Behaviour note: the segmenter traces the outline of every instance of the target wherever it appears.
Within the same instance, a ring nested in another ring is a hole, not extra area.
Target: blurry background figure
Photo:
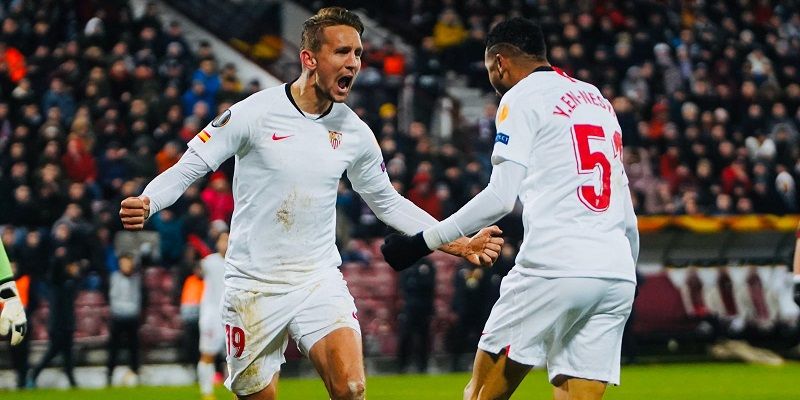
[[[196,364],[199,358],[199,329],[200,303],[203,295],[204,287],[204,281],[202,275],[202,269],[199,263],[195,263],[192,269],[192,273],[185,279],[182,290],[180,300],[180,312],[184,334],[183,339],[183,362],[192,365]]]
[[[20,343],[15,346],[11,346],[9,350],[11,354],[11,363],[17,375],[17,388],[23,388],[25,384],[26,375],[29,369],[30,340],[31,335],[27,334]],[[30,315],[30,310],[28,309],[30,296],[30,276],[20,269],[16,261],[11,259],[10,263],[13,276],[15,280],[21,303],[25,309],[27,315]],[[28,332],[31,332],[30,319],[28,317]]]
[[[433,302],[435,294],[435,269],[433,263],[428,258],[424,258],[414,265],[401,273],[399,279],[400,288],[404,301],[403,309],[399,317],[400,321],[400,335],[398,367],[401,373],[406,371],[409,361],[413,355],[416,359],[416,368],[418,373],[426,373],[428,368],[428,362],[430,355],[430,324],[433,311]]]
[[[233,213],[233,195],[227,178],[223,172],[217,171],[212,174],[209,181],[208,187],[201,192],[201,199],[205,202],[210,221],[221,220],[229,224]]]
[[[479,268],[467,263],[462,263],[461,268],[456,272],[454,284],[455,288],[452,307],[457,317],[456,324],[451,328],[450,339],[452,350],[451,371],[465,371],[469,369],[461,363],[463,353],[471,353],[476,347],[492,305],[489,303],[490,269]]]
[[[31,388],[36,386],[36,379],[43,369],[58,355],[62,354],[63,369],[72,388],[77,386],[73,371],[73,341],[75,330],[75,314],[74,303],[80,282],[81,267],[80,260],[71,259],[70,255],[66,252],[64,247],[58,247],[52,264],[50,296],[50,316],[48,330],[49,341],[46,353],[30,372],[26,380],[26,386]]]
[[[216,398],[214,394],[215,362],[218,356],[225,356],[225,330],[221,319],[220,306],[224,289],[225,256],[228,244],[228,235],[226,231],[218,232],[215,244],[216,252],[212,251],[198,236],[189,235],[189,243],[202,257],[199,263],[201,267],[204,286],[199,313],[199,348],[200,356],[197,366],[197,374],[202,400],[212,400]]]
[[[140,364],[139,347],[139,329],[141,322],[143,304],[145,304],[142,286],[142,280],[134,255],[127,253],[119,256],[119,270],[111,273],[108,298],[110,306],[110,338],[108,344],[107,385],[111,387],[114,369],[117,364],[117,355],[125,340],[127,343],[129,365],[132,373],[138,377]],[[138,378],[134,378],[134,382],[138,382]]]

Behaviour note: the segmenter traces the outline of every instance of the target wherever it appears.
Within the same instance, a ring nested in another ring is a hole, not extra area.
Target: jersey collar
[[[288,99],[298,112],[304,117],[309,118],[299,107],[296,103],[291,93],[291,89],[290,88],[292,84],[297,80],[295,80],[285,85],[285,92]],[[333,101],[329,108],[315,119],[318,120],[328,115],[332,111],[333,105]]]
[[[530,73],[540,72],[551,71],[555,71],[553,67],[549,66],[539,66]]]

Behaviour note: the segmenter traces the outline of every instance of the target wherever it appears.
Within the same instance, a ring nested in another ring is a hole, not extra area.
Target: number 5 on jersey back
[[[578,170],[578,174],[595,174],[595,169],[600,168],[601,184],[599,194],[596,190],[595,185],[581,185],[577,191],[578,199],[590,210],[596,212],[603,212],[607,210],[610,204],[611,192],[611,165],[607,156],[601,151],[592,152],[590,146],[590,139],[602,141],[606,140],[604,129],[600,126],[585,124],[574,124],[572,131],[573,141]],[[614,156],[621,153],[621,134],[615,131],[613,141]]]

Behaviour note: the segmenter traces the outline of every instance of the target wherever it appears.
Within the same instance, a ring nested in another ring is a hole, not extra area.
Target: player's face
[[[361,57],[363,49],[360,37],[356,29],[345,25],[338,25],[323,28],[323,38],[320,50],[314,54],[317,61],[315,88],[320,95],[334,102],[344,102],[349,94],[361,66]]]
[[[501,74],[501,63],[498,55],[485,52],[485,67],[488,73],[489,79],[498,96],[502,97],[510,88],[503,82],[503,74]]]

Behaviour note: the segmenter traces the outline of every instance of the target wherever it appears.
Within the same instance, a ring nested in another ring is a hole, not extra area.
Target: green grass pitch
[[[755,366],[742,364],[680,364],[631,366],[622,368],[622,386],[609,388],[604,399],[613,400],[674,400],[694,399],[713,400],[717,399],[734,400],[777,400],[800,399],[800,363],[790,363],[780,367]],[[468,374],[377,376],[368,378],[367,399],[406,400],[461,399],[461,390],[469,378]],[[196,387],[139,387],[87,390],[40,390],[16,392],[0,392],[0,398],[19,400],[104,400],[111,399],[134,400],[138,399],[157,400],[199,400],[199,395]],[[320,379],[282,379],[279,386],[279,400],[289,400],[328,399]],[[512,398],[517,399],[551,399],[551,390],[543,370],[534,370],[525,380]],[[222,387],[216,387],[218,400],[229,400],[233,396]]]

